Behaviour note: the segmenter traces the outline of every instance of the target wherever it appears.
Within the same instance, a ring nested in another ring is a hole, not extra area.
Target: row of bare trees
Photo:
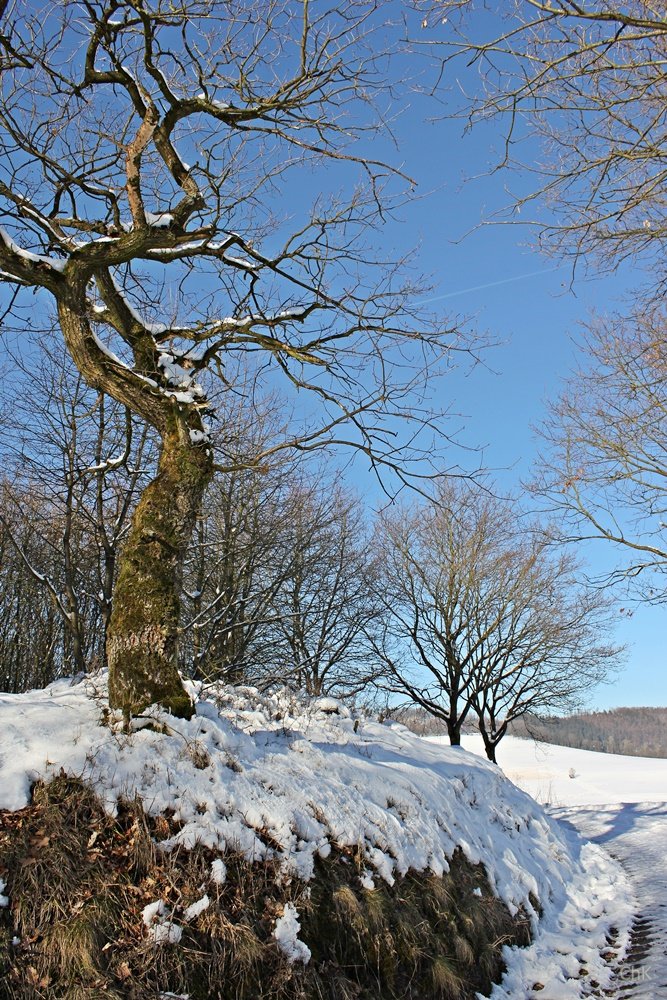
[[[200,518],[186,564],[182,600],[181,668],[184,674],[207,681],[287,685],[311,695],[330,693],[345,697],[361,692],[372,678],[366,627],[378,612],[365,557],[368,546],[359,501],[333,482],[323,494],[321,481],[301,479],[270,508],[264,502],[268,484],[244,497],[254,516],[261,512],[262,530],[255,535],[255,525],[241,523],[238,508],[229,505],[228,484],[223,481],[210,491],[209,514]],[[45,685],[57,677],[105,666],[105,631],[112,602],[99,587],[110,556],[116,560],[123,536],[110,549],[103,546],[85,507],[45,501],[32,486],[22,490],[16,481],[5,489],[5,508],[0,533],[0,688],[12,692]],[[63,538],[68,536],[69,561],[63,557]]]
[[[205,679],[293,683],[310,694],[355,692],[369,677],[363,627],[374,615],[366,528],[358,498],[347,494],[335,477],[304,469],[283,455],[260,466],[243,459],[270,445],[280,431],[274,399],[249,406],[237,405],[224,422],[220,449],[229,459],[230,471],[220,474],[207,493],[184,564],[181,581],[180,666],[185,673]],[[112,609],[117,566],[142,487],[154,472],[157,452],[155,436],[120,405],[87,387],[68,358],[52,354],[42,341],[30,367],[18,359],[5,385],[0,418],[4,423],[2,503],[0,518],[1,639],[2,687],[11,691],[44,683],[63,673],[76,673],[105,664],[106,635]]]
[[[432,501],[388,506],[371,525],[359,499],[322,468],[307,468],[281,452],[260,467],[243,457],[270,450],[282,430],[278,398],[235,406],[223,421],[218,449],[229,462],[207,491],[181,576],[180,665],[182,673],[207,681],[288,685],[307,694],[367,698],[372,688],[419,706],[446,724],[451,742],[458,745],[465,720],[476,718],[491,760],[510,723],[523,715],[575,707],[584,693],[608,674],[619,652],[603,639],[612,622],[609,602],[599,590],[581,587],[573,559],[553,551],[550,538],[534,522],[519,518],[515,501],[501,499],[465,480],[443,479]],[[72,363],[41,345],[37,363],[27,368],[18,360],[5,389],[4,485],[0,539],[0,658],[3,688],[13,690],[43,684],[59,675],[105,665],[106,633],[113,605],[116,568],[140,492],[157,462],[155,437],[120,405],[86,387]]]

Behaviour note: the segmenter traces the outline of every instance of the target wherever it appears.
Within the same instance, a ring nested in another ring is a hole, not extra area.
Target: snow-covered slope
[[[667,843],[667,760],[598,753],[508,737],[499,745],[500,764],[511,779],[542,802],[550,804],[550,814],[567,823],[621,860],[630,878],[637,900],[640,934],[646,953],[632,959],[620,970],[618,995],[629,995],[644,1000],[667,998]],[[517,956],[503,984],[508,989],[520,964],[530,957],[525,953]],[[483,755],[481,737],[465,737],[466,748]]]
[[[140,797],[151,815],[172,809],[181,829],[164,845],[203,843],[213,848],[241,850],[249,860],[277,855],[287,871],[308,880],[313,874],[315,857],[328,855],[332,847],[359,848],[368,865],[360,876],[367,887],[380,877],[390,883],[410,869],[444,872],[453,851],[459,846],[472,863],[483,862],[494,891],[514,912],[523,907],[538,925],[532,900],[536,897],[544,911],[536,941],[538,965],[520,966],[517,983],[506,996],[528,996],[536,980],[549,987],[543,996],[580,996],[586,974],[604,985],[611,973],[600,955],[611,927],[617,927],[619,952],[626,948],[632,903],[622,872],[599,847],[584,843],[550,818],[536,802],[506,779],[501,770],[473,754],[419,739],[400,726],[352,719],[345,708],[328,699],[301,706],[282,695],[265,697],[250,689],[196,690],[198,712],[189,722],[152,712],[153,726],[125,735],[101,724],[107,706],[104,676],[71,684],[65,681],[22,695],[0,695],[0,808],[16,810],[29,802],[31,782],[64,770],[89,782],[111,812],[120,797]],[[546,933],[554,961],[540,965],[539,943]]]
[[[542,803],[558,806],[566,806],[642,802],[667,802],[667,759],[645,758],[601,753],[542,743],[506,736],[500,744],[498,750],[498,761],[505,774],[516,784]],[[483,756],[484,752],[481,737],[471,734],[463,738],[466,749]]]

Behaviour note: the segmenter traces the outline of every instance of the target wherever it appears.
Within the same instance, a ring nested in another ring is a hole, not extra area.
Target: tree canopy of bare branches
[[[291,497],[306,476],[299,455],[276,452],[258,466],[254,457],[270,451],[273,443],[282,438],[285,416],[276,397],[252,400],[223,398],[218,406],[223,413],[215,439],[217,452],[229,469],[219,474],[209,488],[185,564],[184,578],[183,629],[185,639],[180,654],[198,679],[257,684],[271,670],[275,679],[276,655],[273,625],[275,619],[274,602],[289,573],[296,555]]]
[[[290,523],[287,530],[292,552],[281,587],[277,587],[273,603],[274,619],[273,630],[275,651],[279,659],[276,680],[284,679],[310,695],[357,696],[368,689],[378,670],[378,659],[373,655],[372,642],[382,611],[382,604],[377,593],[378,557],[367,531],[359,498],[345,490],[340,483],[320,479],[296,488],[289,499]]]
[[[596,319],[588,326],[585,351],[579,371],[571,378],[541,431],[545,443],[540,470],[530,488],[547,500],[551,510],[559,514],[559,532],[564,540],[603,539],[616,549],[620,564],[601,582],[626,583],[645,601],[658,604],[667,600],[665,577],[667,573],[667,332],[667,313],[659,306],[639,311],[628,318],[615,315]]]
[[[404,460],[417,454],[416,433],[433,417],[428,406],[420,409],[425,375],[460,345],[451,330],[427,329],[408,307],[414,289],[401,278],[401,263],[374,254],[369,241],[406,179],[373,156],[370,140],[383,143],[389,126],[381,110],[399,106],[402,75],[393,72],[390,54],[403,44],[401,28],[390,23],[380,0],[334,4],[192,0],[79,0],[62,4],[9,2],[0,9],[0,281],[3,321],[19,332],[34,304],[53,304],[66,347],[83,378],[157,430],[161,443],[157,476],[142,494],[121,559],[107,635],[110,702],[128,718],[156,700],[178,715],[192,711],[178,676],[179,577],[195,521],[216,467],[210,432],[212,377],[226,385],[235,358],[254,366],[270,380],[278,372],[295,391],[306,389],[319,405],[317,422],[294,427],[282,445],[308,450],[334,442],[363,451],[372,466],[405,476]],[[408,420],[408,433],[402,437],[396,417]]]
[[[571,708],[585,691],[601,681],[617,660],[619,650],[603,641],[610,624],[609,603],[600,592],[579,587],[572,559],[564,555],[554,558],[545,537],[539,531],[519,527],[516,504],[497,499],[468,484],[454,482],[440,487],[436,502],[384,518],[387,570],[382,589],[389,618],[382,647],[378,650],[386,666],[387,685],[445,722],[452,745],[460,744],[461,727],[469,716],[476,717],[489,759],[495,760],[495,751],[510,722],[526,713]]]
[[[533,176],[535,182],[516,197],[515,210],[537,201],[549,210],[536,216],[546,247],[574,255],[586,263],[594,257],[604,268],[612,268],[626,258],[642,258],[652,269],[650,291],[655,298],[664,291],[667,275],[664,264],[667,233],[667,14],[663,0],[592,0],[504,0],[490,4],[476,0],[443,0],[432,6],[431,33],[424,32],[426,43],[446,46],[443,81],[465,64],[478,73],[478,83],[467,70],[463,75],[472,88],[463,96],[463,113],[472,125],[497,115],[504,121],[505,149],[498,166],[517,167],[517,179]]]

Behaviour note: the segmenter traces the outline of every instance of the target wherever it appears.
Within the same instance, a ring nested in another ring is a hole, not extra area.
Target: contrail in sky
[[[440,301],[451,298],[456,296],[491,288],[541,275],[550,273],[568,266],[565,264],[560,264],[547,269],[543,269],[522,274],[450,292],[431,298],[421,300],[415,305],[422,305]]]

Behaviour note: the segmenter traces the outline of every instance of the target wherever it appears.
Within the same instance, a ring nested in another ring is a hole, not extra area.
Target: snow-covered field
[[[605,805],[614,803],[667,802],[667,759],[634,757],[600,753],[541,743],[508,736],[498,746],[498,763],[512,781],[542,803],[554,806]],[[480,755],[484,754],[482,739],[476,735],[465,735],[462,742],[466,749]]]
[[[514,913],[521,906],[533,917],[536,934],[532,947],[508,954],[509,971],[493,997],[557,999],[590,995],[594,983],[609,985],[613,973],[603,957],[611,927],[616,927],[616,950],[621,956],[628,945],[634,900],[624,872],[599,846],[583,842],[571,829],[552,820],[535,800],[506,780],[501,770],[474,754],[417,738],[402,727],[351,718],[347,710],[328,698],[302,705],[284,696],[262,696],[249,689],[197,690],[196,716],[186,722],[153,712],[153,726],[126,735],[101,724],[106,704],[104,676],[73,683],[59,682],[42,691],[0,696],[0,808],[19,809],[29,801],[31,782],[64,770],[89,782],[111,812],[120,798],[139,796],[150,814],[172,809],[182,828],[165,846],[202,842],[214,848],[241,850],[250,860],[276,855],[286,871],[307,879],[312,877],[315,857],[328,855],[333,847],[360,849],[368,864],[359,876],[367,888],[380,878],[390,883],[410,868],[442,874],[454,849],[459,846],[471,861],[484,863],[492,888]],[[289,952],[308,958],[295,936],[299,916],[290,912]],[[538,923],[530,895],[536,896],[545,911]],[[1,887],[11,904],[11,887]],[[278,943],[286,928],[276,927]]]

